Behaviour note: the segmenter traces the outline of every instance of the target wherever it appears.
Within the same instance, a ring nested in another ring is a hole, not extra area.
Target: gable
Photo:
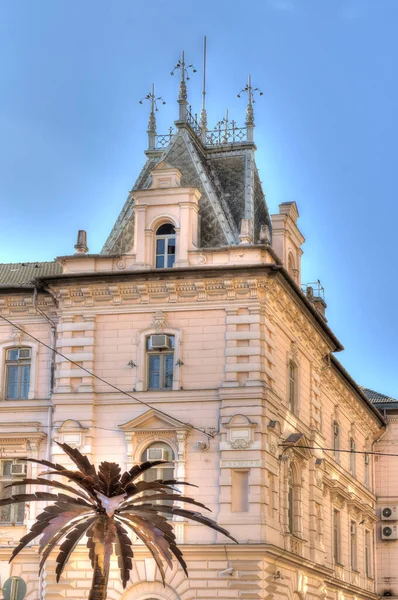
[[[191,427],[174,418],[159,412],[155,409],[151,409],[146,412],[125,423],[118,426],[123,432],[131,432],[156,431],[160,432],[182,430],[189,430]]]

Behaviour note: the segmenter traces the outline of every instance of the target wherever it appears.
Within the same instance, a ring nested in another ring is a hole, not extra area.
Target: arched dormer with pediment
[[[181,186],[181,172],[176,168],[171,167],[163,160],[152,170],[152,185],[147,189],[134,191],[133,195],[135,203],[135,227],[134,244],[131,254],[135,255],[137,266],[149,268],[169,268],[173,266],[185,266],[189,265],[188,256],[189,251],[196,250],[198,246],[198,204],[201,194],[197,188]],[[172,235],[173,229],[175,237],[174,260],[168,262],[167,245],[168,236]],[[166,259],[159,262],[155,259],[165,253]],[[169,226],[170,231],[160,232],[162,226],[165,230]],[[162,262],[162,266],[158,267],[157,263]]]

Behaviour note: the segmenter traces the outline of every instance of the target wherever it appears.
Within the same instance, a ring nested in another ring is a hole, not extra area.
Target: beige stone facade
[[[123,592],[114,563],[108,597],[113,600],[270,599],[332,600],[376,598],[374,466],[372,456],[351,451],[371,451],[384,430],[384,420],[332,355],[342,349],[322,314],[323,303],[300,289],[300,263],[304,239],[297,227],[298,212],[295,203],[283,204],[272,220],[274,238],[254,237],[257,224],[243,218],[237,243],[202,246],[204,217],[199,221],[202,194],[211,199],[211,189],[186,183],[187,176],[165,158],[152,168],[151,184],[132,192],[135,203],[134,232],[129,251],[90,255],[83,252],[59,259],[55,273],[37,278],[36,290],[10,285],[0,291],[0,314],[28,333],[24,334],[4,320],[0,320],[1,398],[0,442],[3,484],[13,477],[7,474],[19,457],[41,457],[64,463],[67,459],[53,441],[72,443],[97,464],[103,460],[118,461],[124,468],[142,460],[151,449],[171,458],[175,475],[199,486],[194,497],[211,508],[213,517],[239,540],[238,546],[202,526],[176,519],[175,530],[188,564],[189,580],[178,567],[167,571],[165,589],[151,557],[137,541],[132,581]],[[91,569],[84,543],[75,552],[59,584],[55,583],[53,556],[39,578],[37,547],[35,543],[10,566],[6,562],[17,539],[25,532],[44,505],[26,505],[24,516],[2,512],[0,528],[0,582],[10,574],[23,576],[28,585],[27,600],[84,599],[91,584]],[[173,268],[156,268],[158,228],[171,223],[176,246]],[[23,371],[13,370],[17,382],[13,388],[9,369],[30,363],[29,392],[23,393]],[[28,355],[12,359],[11,349],[29,349]],[[164,352],[156,350],[153,336],[163,336]],[[40,469],[30,463],[27,476],[35,476]],[[181,136],[193,136],[188,126],[181,126]]]

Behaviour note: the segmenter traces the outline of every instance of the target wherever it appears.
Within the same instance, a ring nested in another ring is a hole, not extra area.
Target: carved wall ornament
[[[249,418],[241,414],[237,414],[232,417],[223,423],[224,426],[227,430],[227,441],[233,449],[248,449],[254,440],[254,430],[257,425],[257,423],[252,422]]]
[[[152,324],[153,329],[154,327],[157,333],[161,333],[168,324],[168,319],[167,314],[162,311],[159,310],[153,315]]]
[[[126,267],[126,263],[125,259],[121,258],[123,259],[118,260],[116,264],[117,268],[120,270],[124,270]]]
[[[201,254],[202,255],[199,255],[197,260],[198,264],[202,265],[207,263],[207,257],[205,255]]]
[[[9,338],[14,344],[18,345],[22,345],[23,340],[30,338],[24,332],[19,330],[20,329],[13,328],[9,336]]]

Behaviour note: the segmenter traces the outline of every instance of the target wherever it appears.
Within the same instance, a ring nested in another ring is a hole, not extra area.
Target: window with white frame
[[[349,441],[350,451],[350,471],[353,476],[356,476],[356,446],[355,439],[351,436]]]
[[[26,463],[10,459],[5,459],[0,461],[0,498],[3,499],[7,498],[14,494],[26,493],[26,486],[22,484],[11,487],[6,487],[21,480],[26,476]],[[4,506],[0,507],[0,524],[17,525],[22,525],[24,520],[25,503],[19,503],[17,504]]]
[[[175,261],[176,249],[176,236],[175,227],[170,223],[165,223],[158,228],[156,232],[156,269],[173,267]]]
[[[297,410],[297,392],[298,374],[298,370],[297,366],[293,361],[289,361],[288,368],[288,396],[289,408],[291,412],[295,413]]]
[[[162,334],[154,334],[147,337],[147,386],[148,390],[171,390],[173,386],[174,368],[174,336]]]
[[[147,470],[143,475],[143,479],[149,482],[157,480],[171,480],[175,478],[174,470],[175,454],[171,446],[164,442],[155,442],[148,446],[142,454],[141,459],[142,462],[149,461],[164,460],[170,462],[163,464],[161,464]],[[169,501],[160,500],[159,503],[168,505]]]
[[[31,348],[11,348],[6,351],[5,374],[6,383],[5,388],[5,395],[6,399],[27,399],[29,394],[30,382],[31,360]]]

